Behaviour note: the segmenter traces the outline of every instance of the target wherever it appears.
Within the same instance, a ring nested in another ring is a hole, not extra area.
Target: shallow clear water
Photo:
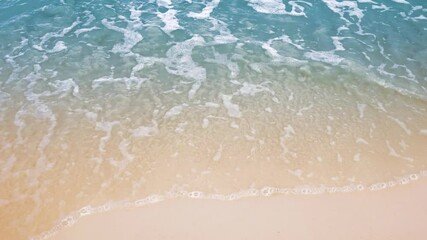
[[[245,189],[261,189],[266,186],[281,188],[297,188],[303,186],[367,186],[419,173],[427,168],[427,2],[419,0],[282,1],[278,0],[142,1],[95,0],[89,1],[14,1],[0,1],[0,234],[10,239],[25,239],[48,230],[59,220],[85,206],[98,206],[110,201],[136,200],[151,195],[195,190],[215,194],[229,194]]]

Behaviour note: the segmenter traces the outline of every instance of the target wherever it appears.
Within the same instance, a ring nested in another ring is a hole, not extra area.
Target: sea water
[[[382,189],[409,182],[427,174],[427,2],[422,0],[295,0],[151,0],[147,1],[105,0],[9,0],[0,2],[0,235],[2,239],[45,238],[64,226],[74,223],[78,217],[118,207],[139,206],[175,197],[206,198],[228,200],[249,196],[283,193],[308,194]]]

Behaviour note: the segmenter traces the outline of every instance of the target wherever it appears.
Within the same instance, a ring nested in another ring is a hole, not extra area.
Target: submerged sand
[[[254,197],[231,201],[183,199],[174,199],[138,208],[134,207],[126,209],[116,210],[101,214],[97,214],[81,218],[76,224],[60,231],[50,239],[61,240],[77,239],[82,240],[96,239],[111,240],[122,239],[133,240],[148,239],[152,240],[161,239],[183,239],[187,240],[204,239],[305,239],[328,240],[341,239],[398,240],[402,239],[421,240],[427,237],[427,178],[423,179],[411,183],[379,191],[371,191],[367,190],[359,192],[310,195],[274,195],[270,197]]]

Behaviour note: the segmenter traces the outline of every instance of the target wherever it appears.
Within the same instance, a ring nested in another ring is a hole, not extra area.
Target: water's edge
[[[162,194],[153,194],[146,197],[132,201],[128,200],[112,202],[106,202],[105,204],[93,207],[89,205],[83,207],[58,221],[51,229],[37,236],[28,238],[31,240],[44,240],[52,237],[61,230],[65,228],[70,227],[77,223],[83,217],[98,214],[120,209],[138,207],[161,202],[168,200],[180,198],[190,199],[209,200],[232,201],[252,197],[269,197],[273,195],[312,195],[325,194],[344,193],[370,191],[380,191],[408,184],[419,180],[423,178],[427,177],[427,169],[417,173],[396,177],[392,180],[368,185],[360,184],[352,184],[340,187],[325,186],[325,185],[312,186],[304,185],[291,188],[280,188],[268,186],[260,188],[250,188],[233,193],[228,194],[206,193],[199,191],[169,190]]]

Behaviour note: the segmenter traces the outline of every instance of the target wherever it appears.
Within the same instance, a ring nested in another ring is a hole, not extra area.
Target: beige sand
[[[78,223],[57,233],[52,239],[63,240],[75,239],[84,240],[94,239],[113,240],[123,239],[130,240],[148,239],[152,240],[161,239],[197,240],[202,239],[246,239],[304,239],[329,240],[340,239],[399,240],[403,239],[422,240],[427,239],[427,179],[422,179],[413,183],[377,192],[371,192],[367,191],[350,193],[314,195],[278,195],[267,198],[263,197],[249,198],[233,201],[177,199],[137,208],[114,211],[82,218]]]

